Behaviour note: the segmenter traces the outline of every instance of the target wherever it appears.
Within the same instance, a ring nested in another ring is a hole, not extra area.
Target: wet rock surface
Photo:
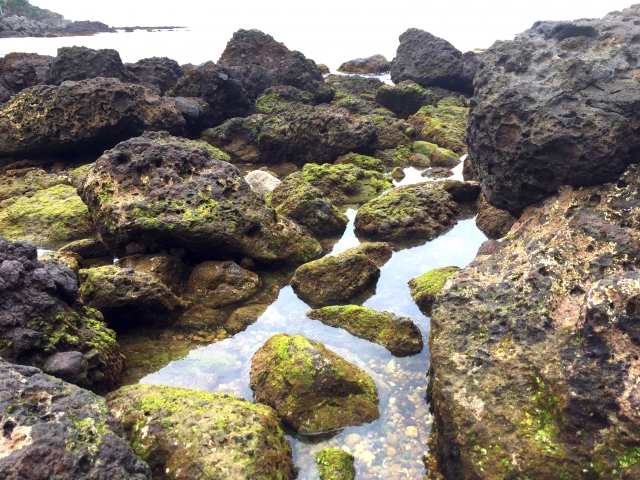
[[[507,235],[512,227],[518,219],[505,210],[501,210],[488,204],[483,194],[478,199],[477,203],[478,211],[478,215],[476,218],[476,224],[481,231],[490,239],[498,239]]]
[[[169,254],[162,254],[152,255],[137,254],[133,255],[129,255],[117,261],[116,266],[124,270],[129,269],[152,275],[163,284],[170,288],[175,295],[180,296],[184,291],[190,276],[190,268],[177,257]],[[85,256],[79,253],[84,260]]]
[[[349,453],[339,449],[329,448],[325,448],[318,453],[316,459],[320,480],[352,480],[355,478],[354,457]]]
[[[273,409],[263,405],[257,405],[232,395],[149,385],[137,385],[123,388],[108,395],[107,400],[111,413],[122,423],[130,444],[136,453],[146,459],[155,479],[174,479],[197,480],[205,478],[228,478],[252,480],[258,478],[278,478],[289,480],[295,478],[290,446],[279,426],[279,421]]]
[[[457,267],[445,267],[429,271],[419,277],[413,279],[408,282],[411,295],[423,314],[427,316],[431,316],[431,310],[437,296],[444,286],[447,279],[461,269]]]
[[[257,402],[271,406],[282,420],[286,424],[299,433],[309,435],[340,430],[347,426],[368,423],[378,418],[378,391],[373,381],[366,373],[324,347],[320,342],[312,341],[300,335],[279,334],[270,338],[253,356],[250,377],[250,384]]]
[[[339,72],[362,74],[381,74],[390,71],[391,67],[391,63],[382,55],[377,54],[366,58],[359,58],[342,63],[338,69]]]
[[[232,261],[216,262],[210,261],[202,263],[195,267],[188,280],[185,298],[192,302],[205,307],[213,308],[238,302],[252,296],[263,285],[258,275],[241,267]]]

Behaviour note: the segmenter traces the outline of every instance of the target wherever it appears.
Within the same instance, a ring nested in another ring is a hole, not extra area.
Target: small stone
[[[392,447],[388,447],[386,450],[387,455],[391,457],[393,457],[397,454],[397,450],[396,449]]]
[[[418,431],[417,427],[413,426],[407,426],[405,430],[405,434],[409,437],[413,438],[417,438],[418,436]]]
[[[357,444],[361,439],[360,435],[356,434],[350,434],[345,437],[344,442],[345,444],[349,446],[353,446]]]

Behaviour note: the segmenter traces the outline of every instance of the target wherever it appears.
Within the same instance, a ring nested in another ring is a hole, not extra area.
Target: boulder
[[[232,261],[207,261],[196,266],[190,276],[186,288],[186,299],[196,304],[210,308],[214,308],[242,301],[254,295],[263,284],[258,275],[241,267]]]
[[[298,335],[279,334],[272,337],[253,355],[250,376],[250,384],[256,401],[272,407],[284,423],[300,434],[310,435],[343,430],[346,426],[360,425],[374,421],[379,417],[377,388],[370,376],[338,355],[325,348],[323,344]]]
[[[90,308],[98,309],[103,315],[109,327],[119,330],[143,326],[168,324],[185,309],[185,303],[173,294],[169,288],[152,275],[130,269],[122,269],[112,265],[80,270],[79,275],[81,285],[79,293],[81,301]]]
[[[45,374],[37,368],[10,364],[0,358],[0,425],[3,431],[2,454],[0,458],[0,477],[6,480],[44,480],[54,478],[69,480],[83,480],[89,478],[97,480],[151,480],[151,473],[146,463],[133,452],[124,439],[124,433],[119,423],[108,413],[104,399],[88,391]]]
[[[473,77],[469,78],[472,67],[476,63],[474,58],[463,59],[462,53],[447,41],[422,30],[411,28],[404,32],[399,38],[400,42],[391,66],[391,79],[396,84],[406,80],[411,80],[426,88],[434,86],[473,94]],[[465,69],[465,59],[470,65]]]
[[[460,158],[457,154],[450,150],[442,148],[437,148],[429,154],[429,164],[434,167],[451,168],[455,167],[461,162]]]
[[[291,86],[282,85],[278,85],[267,89],[260,95],[256,101],[256,109],[258,113],[270,114],[273,113],[283,113],[287,111],[291,103],[296,103],[310,105],[315,105],[315,100],[313,95],[309,92],[303,91]]]
[[[366,290],[375,285],[380,274],[380,270],[374,262],[363,253],[359,252],[356,247],[336,255],[329,256],[304,264],[296,270],[291,280],[291,285],[297,296],[310,305],[315,308],[331,305],[335,305],[348,302],[365,293]]]
[[[174,136],[165,131],[146,131],[141,136],[152,141],[153,143],[163,145],[167,144],[178,145],[188,147],[197,147],[206,148],[212,159],[227,162],[231,160],[230,156],[219,149],[202,140],[196,140],[182,137]],[[88,171],[87,171],[81,184],[84,184]]]
[[[441,147],[451,150],[460,155],[467,153],[466,136],[467,121],[469,112],[468,108],[441,101],[437,106],[426,106],[419,109],[416,113],[409,117],[407,121],[416,127],[418,139],[436,144]]]
[[[400,167],[396,167],[392,169],[391,175],[394,180],[402,180],[406,176],[403,169]]]
[[[129,76],[117,51],[112,49],[105,49],[95,50],[80,46],[59,48],[56,56],[51,63],[44,82],[49,85],[59,85],[66,81],[78,81],[100,77],[117,79],[123,81],[129,81]]]
[[[253,64],[249,66],[240,65],[238,66],[222,67],[222,71],[230,77],[240,81],[245,90],[247,95],[251,101],[255,101],[258,97],[274,84],[275,79],[272,71],[268,70],[260,65]]]
[[[101,241],[97,239],[91,238],[89,239],[83,239],[72,242],[62,247],[58,251],[58,253],[71,253],[77,255],[84,260],[90,260],[107,257],[111,257],[111,255]]]
[[[47,189],[54,186],[66,183],[61,176],[47,173],[43,170],[35,167],[20,169],[12,169],[5,172],[5,175],[0,176],[0,202],[13,197],[28,196],[32,196],[38,191]]]
[[[376,151],[375,156],[381,160],[385,167],[393,169],[397,167],[402,168],[409,166],[413,157],[413,155],[410,148],[405,145],[401,145],[396,148]]]
[[[75,383],[103,393],[118,382],[124,363],[113,331],[108,329],[99,311],[77,305],[78,282],[74,272],[54,260],[38,262],[36,247],[24,241],[12,243],[0,237],[0,357],[14,363],[42,368],[50,362],[59,365],[59,360],[54,362],[56,355],[72,352],[86,367],[86,371],[72,376]]]
[[[391,68],[391,63],[382,55],[378,54],[365,58],[359,58],[342,63],[338,69],[339,72],[358,74],[379,74],[389,72]]]
[[[378,198],[371,200],[358,210],[355,220],[355,228],[356,232],[369,238],[398,241],[413,239],[432,239],[453,227],[457,222],[457,216],[460,212],[460,208],[453,200],[449,193],[437,184],[428,184],[424,183],[399,187]]]
[[[357,75],[337,75],[333,74],[325,77],[325,83],[349,94],[354,95],[369,100],[373,100],[376,92],[384,83],[376,77],[365,77]]]
[[[400,357],[415,355],[421,352],[423,348],[422,332],[409,318],[398,316],[390,312],[379,311],[365,307],[350,305],[348,306],[330,306],[306,312],[309,318],[320,321],[326,325],[343,329],[357,337],[382,345],[394,355]]]
[[[426,316],[431,316],[431,310],[437,296],[444,286],[446,280],[461,269],[454,266],[452,267],[444,267],[431,270],[418,277],[411,279],[408,283],[410,289],[410,293],[414,301],[418,306],[421,312]]]
[[[214,259],[234,254],[250,257],[259,262],[283,261],[292,263],[307,261],[320,254],[321,248],[317,242],[289,220],[278,216],[246,182],[237,168],[226,162],[212,158],[208,150],[202,147],[190,147],[172,143],[161,144],[146,138],[135,138],[118,145],[97,160],[79,193],[89,208],[106,246],[120,257],[127,253],[157,253],[163,249],[182,248],[195,258]]]
[[[119,141],[140,134],[145,130],[166,130],[174,134],[182,132],[186,123],[174,100],[166,97],[158,97],[142,86],[126,84],[114,79],[97,78],[75,82],[66,82],[60,86],[41,85],[23,90],[0,110],[0,157],[34,157],[53,154],[67,154],[71,156],[89,155],[112,147]]]
[[[159,88],[161,94],[165,93],[173,88],[184,74],[183,70],[176,61],[165,57],[153,57],[142,59],[135,63],[130,63],[126,64],[127,70],[133,73],[141,82],[155,86]]]
[[[412,81],[408,80],[399,83],[393,86],[385,85],[381,86],[375,93],[375,101],[393,112],[400,117],[405,119],[417,112],[421,107],[429,105],[436,105],[437,99],[436,95]]]
[[[429,448],[444,478],[595,478],[599,477],[634,478],[640,474],[640,465],[635,460],[640,420],[635,406],[638,401],[636,356],[640,355],[637,327],[637,299],[640,294],[638,273],[633,266],[640,258],[637,216],[640,212],[638,193],[640,169],[634,164],[614,183],[580,188],[566,186],[539,205],[528,207],[505,239],[498,243],[500,248],[484,248],[469,266],[450,277],[437,297],[432,311],[430,344],[431,360],[428,396],[435,420]],[[477,446],[493,445],[481,458]]]
[[[178,257],[167,254],[161,254],[151,255],[138,254],[126,256],[120,259],[116,262],[116,266],[122,269],[131,269],[154,276],[160,282],[169,288],[177,296],[181,296],[184,291],[190,275],[190,269]],[[84,259],[86,257],[79,255]]]
[[[334,448],[323,448],[316,456],[316,463],[320,480],[355,480],[355,474],[354,459],[353,455],[343,450]]]
[[[392,257],[393,251],[388,243],[384,242],[363,242],[347,251],[364,255],[376,265],[376,266],[381,267]]]
[[[0,59],[0,85],[3,85],[12,95],[18,93],[26,88],[44,83],[49,68],[54,58],[49,56],[32,53],[9,53]],[[0,103],[9,99],[4,100],[0,99]]]
[[[267,406],[255,404],[233,395],[150,385],[132,385],[107,395],[107,403],[112,414],[122,423],[130,444],[136,453],[147,460],[154,479],[178,480],[198,480],[206,478],[231,478],[241,480],[251,480],[260,478],[290,480],[295,478],[291,449],[279,425],[279,421],[274,411]]]
[[[478,214],[476,218],[476,226],[490,239],[498,239],[507,235],[512,227],[518,219],[505,210],[501,210],[490,205],[486,200],[485,196],[481,195],[478,199],[477,204]]]
[[[454,201],[458,203],[467,203],[476,202],[481,194],[480,186],[478,182],[474,181],[445,180],[439,183],[443,189],[449,193]]]
[[[289,218],[298,224],[307,228],[318,238],[323,237],[340,236],[345,230],[349,220],[344,213],[327,200],[320,190],[300,178],[299,174],[292,174],[275,188],[270,198],[270,202],[278,214]]]
[[[376,171],[383,173],[385,169],[381,160],[370,156],[358,154],[350,152],[337,158],[334,164],[339,165],[353,165],[362,169]]]
[[[328,66],[325,64],[317,64],[317,67],[323,75],[327,75],[330,74],[330,70]]]
[[[463,169],[462,173],[464,181],[478,181],[478,176],[473,165],[471,158],[467,157],[463,163]]]
[[[267,172],[262,170],[255,170],[248,173],[244,178],[253,190],[263,195],[274,191],[281,182],[278,178]]]
[[[640,34],[640,7],[635,5],[623,11],[610,13],[602,19],[555,22],[537,22],[528,30],[511,41],[496,42],[485,54],[476,78],[476,90],[469,117],[468,138],[470,152],[487,200],[490,204],[518,216],[525,207],[554,193],[561,185],[586,186],[614,180],[622,173],[626,165],[637,162],[640,145],[640,136],[636,127],[635,111],[640,100],[640,86],[635,80],[635,59],[640,58],[640,45],[636,40]]]

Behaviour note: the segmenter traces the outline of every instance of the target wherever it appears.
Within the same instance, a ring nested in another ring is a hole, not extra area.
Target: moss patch
[[[316,459],[320,480],[353,480],[355,477],[354,456],[342,450],[333,448],[325,448],[318,453]]]

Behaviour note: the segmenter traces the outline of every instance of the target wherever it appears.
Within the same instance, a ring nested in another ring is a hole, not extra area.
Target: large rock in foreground
[[[265,203],[263,197],[252,190],[236,167],[226,162],[213,159],[208,149],[170,143],[160,144],[148,138],[135,138],[118,145],[98,159],[79,192],[88,206],[105,244],[119,256],[128,253],[153,253],[172,248],[186,248],[192,255],[205,259],[227,258],[231,255],[248,256],[259,262],[283,261],[291,263],[308,261],[320,254],[321,248],[317,241],[288,219],[280,217]]]
[[[122,427],[107,411],[104,399],[92,393],[45,374],[37,368],[9,364],[0,358],[0,426],[4,434],[0,446],[0,478],[7,480],[47,480],[51,479],[84,480],[89,478],[97,480],[151,480],[151,473],[146,463],[139,458],[125,442]]]
[[[468,132],[469,152],[489,203],[518,216],[526,206],[554,193],[562,185],[585,186],[615,180],[628,164],[638,162],[640,139],[635,112],[640,104],[640,85],[636,80],[636,64],[640,56],[640,45],[637,41],[640,31],[640,6],[635,5],[621,12],[614,12],[599,20],[579,20],[572,22],[539,22],[512,41],[499,41],[487,51],[476,78],[476,92],[471,104]]]
[[[318,434],[340,430],[348,426],[368,423],[379,418],[377,389],[371,378],[366,373],[329,350],[322,344],[299,335],[278,334],[270,338],[253,356],[250,377],[250,383],[256,401],[273,407],[283,422],[301,434]]]
[[[538,207],[528,207],[505,240],[487,245],[468,267],[449,278],[435,302],[431,319],[429,400],[435,416],[436,435],[430,437],[430,451],[437,459],[443,478],[637,478],[640,474],[637,452],[640,427],[638,375],[640,350],[637,301],[640,296],[640,276],[634,267],[640,259],[640,235],[638,230],[640,169],[635,164],[613,184],[576,189],[565,187]]]
[[[242,480],[267,479],[292,480],[295,476],[290,446],[279,426],[279,421],[272,409],[231,395],[168,387],[144,385],[136,385],[123,388],[106,396],[112,415],[122,422],[130,444],[136,453],[146,460],[152,471],[154,479],[167,480],[193,480],[230,478]]]

